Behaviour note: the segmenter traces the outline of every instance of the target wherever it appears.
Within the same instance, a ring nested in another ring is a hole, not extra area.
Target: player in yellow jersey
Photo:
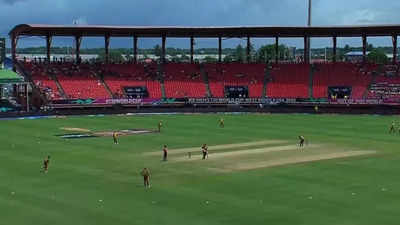
[[[150,173],[149,169],[145,168],[141,171],[141,175],[143,176],[144,181],[144,185],[146,188],[150,188]]]
[[[114,144],[118,144],[118,133],[115,131],[114,130],[112,137],[113,135],[113,138]]]
[[[224,119],[222,118],[220,118],[219,122],[219,126],[222,128],[224,128]]]
[[[161,131],[162,125],[163,127],[162,121],[159,121],[158,126],[158,132],[162,132]]]
[[[389,133],[395,133],[396,132],[395,129],[395,123],[393,120],[390,127]]]

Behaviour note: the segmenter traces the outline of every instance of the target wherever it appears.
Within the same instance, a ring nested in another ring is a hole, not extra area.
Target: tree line
[[[275,44],[264,45],[257,49],[255,49],[253,45],[250,45],[250,62],[266,63],[275,60],[276,56]],[[233,48],[222,48],[222,54],[224,55],[223,62],[247,62],[247,47],[240,44]],[[386,54],[391,54],[394,48],[390,47],[374,47],[371,43],[367,47],[369,61],[377,63],[387,63],[388,61]],[[281,61],[294,61],[303,57],[304,49],[298,49],[282,44],[278,46],[278,59]],[[189,61],[190,51],[189,49],[167,47],[165,53],[171,57],[171,61],[178,62],[185,62]],[[131,60],[133,52],[132,48],[112,48],[110,51],[110,59],[113,61],[118,61]],[[315,48],[311,50],[312,58],[331,61],[333,57],[333,48]],[[218,59],[212,55],[218,55],[218,48],[199,48],[194,50],[194,54],[199,55],[207,55],[202,61],[209,62],[216,62]],[[352,47],[348,45],[342,48],[337,48],[337,60],[342,62],[345,58],[345,54],[354,51],[362,51],[362,47]],[[17,54],[46,54],[46,47],[30,47],[28,48],[17,48]],[[145,59],[149,55],[161,56],[161,48],[159,44],[153,47],[155,48],[142,49],[138,49],[138,54],[144,55]],[[100,60],[105,58],[105,52],[104,48],[81,48],[81,54],[94,54],[99,55]],[[61,54],[70,55],[75,54],[75,49],[71,47],[52,47],[51,50],[52,54]],[[8,48],[7,53],[12,52]]]

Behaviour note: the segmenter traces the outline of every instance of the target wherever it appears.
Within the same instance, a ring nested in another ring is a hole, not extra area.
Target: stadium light
[[[308,19],[307,23],[308,27],[311,27],[312,21],[312,0],[308,0]],[[307,39],[307,45],[309,53],[309,62],[311,63],[312,58],[311,51],[311,39],[309,36]]]
[[[312,0],[308,0],[308,24],[307,22],[308,27],[311,27],[311,23],[312,21],[311,22],[312,17],[311,19],[312,7]]]

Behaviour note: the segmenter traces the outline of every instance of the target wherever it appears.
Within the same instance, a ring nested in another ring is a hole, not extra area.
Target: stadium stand
[[[379,74],[375,79],[369,90],[368,94],[368,98],[373,99],[399,99],[400,97],[400,84],[399,67],[396,65],[389,65],[384,67],[382,73]]]
[[[315,72],[313,78],[313,98],[328,98],[328,87],[333,86],[345,86],[352,87],[352,94],[351,98],[358,99],[364,98],[364,94],[366,91],[372,80],[372,72],[376,67],[373,65],[368,65],[362,68],[360,65],[349,63],[329,63],[325,64],[324,63],[315,65]]]
[[[224,64],[206,64],[205,66],[208,76],[209,84],[212,96],[215,97],[224,97],[224,86],[247,86],[249,89],[249,97],[254,98],[258,97],[262,97],[263,86],[263,82],[265,74],[265,64],[253,64],[231,63]]]
[[[165,97],[172,98],[180,98],[189,97],[200,98],[207,97],[207,84],[212,97],[225,97],[224,86],[246,86],[249,90],[249,97],[254,98],[262,97],[265,77],[266,77],[266,64],[222,63],[224,64],[207,63],[202,65],[185,63],[169,63],[164,65],[161,74],[157,63],[137,64],[85,64],[77,65],[70,63],[55,63],[49,64],[33,63],[23,63],[25,70],[29,71],[35,83],[47,96],[51,100],[63,99],[63,92],[65,92],[65,98],[71,99],[88,98],[126,98],[125,87],[146,87],[150,98],[163,98],[162,88],[165,88]],[[364,65],[349,63],[322,63],[314,64],[312,76],[310,76],[310,64],[283,63],[283,64],[271,64],[265,92],[267,97],[276,98],[309,98],[309,91],[312,87],[313,98],[328,98],[328,87],[343,86],[352,88],[352,94],[350,98],[357,99],[368,98],[372,99],[400,97],[400,80],[397,66],[387,66],[380,73],[378,66],[373,64]],[[203,70],[206,74],[206,80],[202,75]]]
[[[274,64],[272,67],[271,76],[270,80],[267,86],[267,96],[275,98],[308,98],[309,72],[309,64]]]
[[[25,69],[30,72],[35,83],[39,87],[45,92],[50,93],[50,99],[61,99],[62,95],[61,92],[57,86],[57,82],[59,82],[68,99],[91,98],[108,98],[110,97],[95,74],[96,69],[96,65],[83,64],[79,65],[75,65],[71,63],[66,63],[60,64],[56,63],[52,64],[45,64],[25,63]],[[55,75],[54,79],[50,78]]]
[[[156,64],[110,64],[103,67],[103,75],[105,83],[108,85],[112,92],[115,97],[126,97],[124,91],[124,87],[134,87],[143,86],[147,87],[148,92],[150,98],[161,98],[162,96],[160,82],[159,84]]]
[[[202,79],[200,70],[199,65],[195,64],[181,63],[170,63],[165,65],[164,70],[164,84],[167,97],[177,98],[188,97],[206,97],[206,85]]]
[[[42,92],[45,93],[47,98],[51,100],[55,100],[60,99],[62,98],[58,90],[57,84],[56,84],[54,80],[51,79],[46,70],[43,64],[25,63],[24,66],[25,70],[29,72],[33,80],[37,87],[39,87]]]
[[[57,67],[56,74],[58,82],[60,83],[67,95],[70,99],[91,98],[95,99],[98,98],[108,98],[110,97],[106,90],[97,77],[95,73],[95,67],[83,64],[78,66],[74,65],[65,65]]]

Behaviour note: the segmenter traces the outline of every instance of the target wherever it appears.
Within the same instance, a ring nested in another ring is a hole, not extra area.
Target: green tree
[[[115,51],[111,50],[109,53],[109,58],[110,62],[122,62],[124,61],[124,57],[123,57],[121,52],[119,51]],[[99,53],[98,60],[102,61],[106,61],[106,56],[104,51],[103,51]]]
[[[382,49],[376,48],[378,49],[374,49],[368,54],[367,59],[370,62],[380,64],[386,64],[388,62],[388,58],[385,53]]]
[[[349,45],[347,44],[346,44],[343,50],[344,51],[344,55],[345,54],[351,51],[351,49]]]
[[[202,60],[206,63],[213,63],[217,62],[217,59],[213,57],[209,56],[207,56]]]
[[[233,54],[234,61],[241,62],[245,61],[244,60],[244,49],[241,45],[240,43],[236,48],[235,51],[234,56]]]
[[[181,61],[180,57],[176,56],[172,56],[171,61],[177,63],[177,62],[181,62]]]
[[[372,51],[374,48],[373,44],[368,44],[366,50],[368,51]]]
[[[273,45],[267,45],[261,46],[261,47],[257,52],[257,61],[260,62],[264,63],[268,61],[272,61],[275,60],[276,53],[275,46],[275,45],[271,44]],[[284,45],[279,45],[278,48],[278,59],[281,60],[287,59],[289,54],[289,49]]]
[[[273,59],[275,54],[274,51],[274,45],[263,45],[265,46],[260,46],[262,47],[258,49],[257,54],[257,61],[260,62],[265,63]]]
[[[234,61],[234,57],[230,54],[228,55],[226,55],[223,60],[224,63],[229,63]]]
[[[183,55],[181,55],[179,60],[182,62],[186,62],[190,61],[190,57],[184,53],[181,54]]]
[[[158,57],[160,57],[162,52],[161,47],[157,44],[156,46],[155,44],[154,50],[154,54]]]

